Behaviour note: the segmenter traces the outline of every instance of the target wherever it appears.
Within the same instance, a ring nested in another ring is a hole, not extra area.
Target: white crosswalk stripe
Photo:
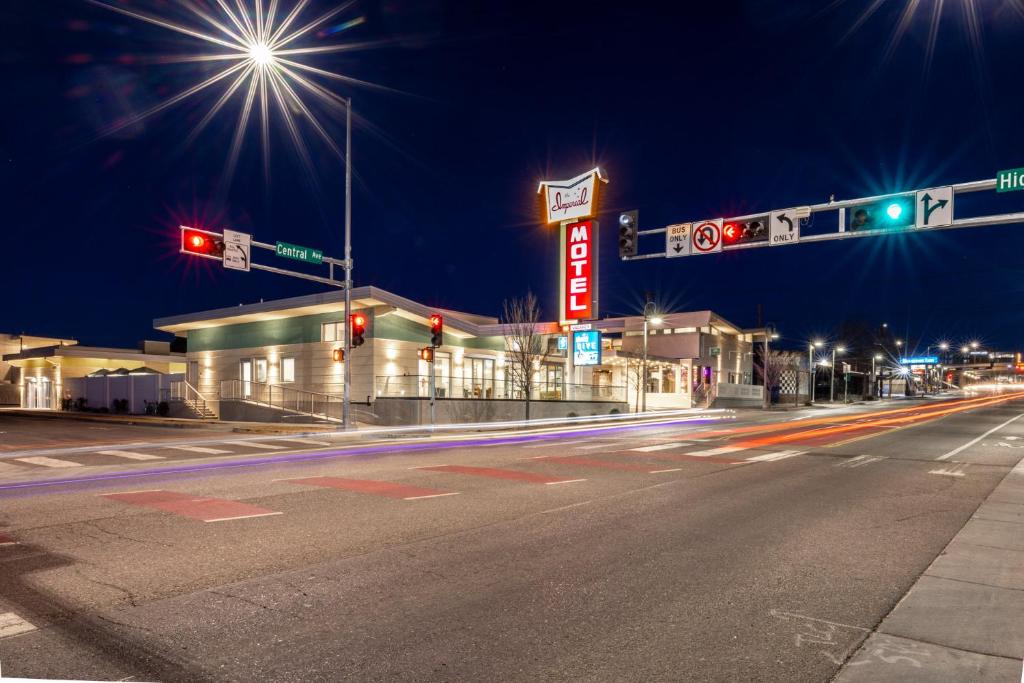
[[[271,450],[286,448],[286,446],[282,445],[270,444],[248,441],[230,441],[224,443],[227,445],[238,446],[258,449]]]
[[[934,474],[943,476],[962,477],[966,476],[967,463],[959,463],[948,467],[929,471],[929,474]]]
[[[14,459],[18,461],[45,467],[56,468],[77,467],[82,466],[81,463],[42,456],[35,456],[31,457],[24,457]]]
[[[836,465],[837,467],[850,468],[855,468],[867,465],[884,460],[884,457],[880,456],[861,455]]]
[[[0,477],[4,477],[12,475],[21,474],[31,471],[31,468],[29,468],[0,461]]]
[[[722,447],[689,453],[688,455],[700,457],[706,457],[731,453],[748,450],[748,447],[734,446],[729,446],[725,447]]]
[[[135,460],[147,460],[164,459],[163,456],[128,451],[114,450],[105,450],[97,452],[101,454]]]
[[[291,438],[289,439],[281,439],[281,441],[305,444],[310,445],[329,446],[334,445],[328,441],[317,440],[305,438]]]
[[[35,626],[23,619],[13,612],[0,613],[0,640],[9,637],[36,630]]]
[[[230,450],[212,448],[196,446],[168,446],[167,448],[184,451],[208,454],[221,454],[230,453]]]
[[[751,462],[768,462],[781,460],[803,454],[805,451],[781,451],[783,452],[770,453],[758,456],[747,458],[746,461]]]
[[[639,452],[652,452],[677,448],[681,448],[690,444],[680,442],[674,442],[672,443],[666,443],[629,449],[630,451]]]

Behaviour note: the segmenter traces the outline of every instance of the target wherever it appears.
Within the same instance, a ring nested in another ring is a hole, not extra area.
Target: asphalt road
[[[178,681],[419,680],[558,680],[827,681],[893,607],[1020,457],[1024,432],[1024,401],[983,397],[876,406],[581,431],[349,447],[322,444],[203,433],[196,452],[196,435],[165,442],[118,432],[108,443],[34,456],[24,446],[0,456],[0,665],[7,676]],[[69,464],[27,462],[36,456]]]

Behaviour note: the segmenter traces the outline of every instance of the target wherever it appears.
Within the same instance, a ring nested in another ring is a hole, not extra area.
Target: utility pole
[[[346,102],[346,140],[345,185],[344,234],[344,258],[345,283],[344,306],[344,361],[343,384],[343,416],[342,425],[343,431],[351,428],[351,317],[351,296],[353,263],[351,253],[351,137],[352,101],[349,97]]]

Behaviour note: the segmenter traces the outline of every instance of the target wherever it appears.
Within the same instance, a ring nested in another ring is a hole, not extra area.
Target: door
[[[251,360],[247,359],[240,362],[240,373],[242,397],[245,398],[250,398],[252,394],[253,364]]]
[[[199,377],[199,361],[189,361],[186,370],[186,382],[192,386],[197,388]]]
[[[37,407],[43,409],[52,409],[52,385],[49,378],[41,376],[39,384],[37,400]]]
[[[25,386],[25,408],[38,408],[38,384],[36,378],[27,378]]]

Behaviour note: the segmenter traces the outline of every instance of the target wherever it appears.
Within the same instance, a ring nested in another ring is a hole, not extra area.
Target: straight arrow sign
[[[918,191],[916,195],[917,209],[916,228],[925,228],[942,227],[952,225],[953,219],[953,190],[952,186],[947,186]]]

